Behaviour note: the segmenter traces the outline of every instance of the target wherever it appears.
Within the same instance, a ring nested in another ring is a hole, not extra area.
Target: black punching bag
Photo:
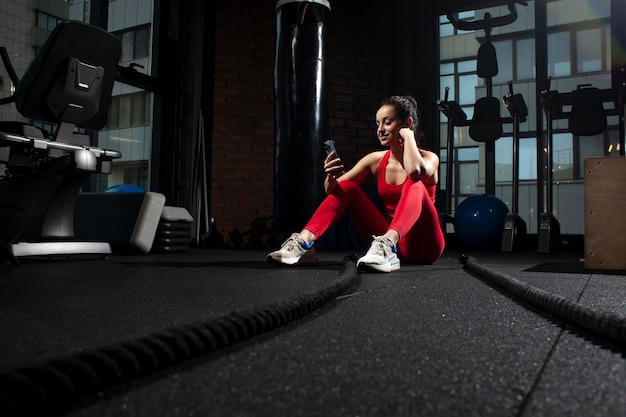
[[[329,139],[330,123],[330,98],[329,33],[330,3],[324,0],[279,0],[276,6],[277,24],[274,78],[275,108],[275,160],[274,183],[274,230],[282,236],[301,230],[324,196],[323,184],[325,177],[323,162],[325,157],[323,141]]]

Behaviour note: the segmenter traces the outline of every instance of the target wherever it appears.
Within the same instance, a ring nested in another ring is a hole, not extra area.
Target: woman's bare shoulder
[[[382,150],[380,151],[375,151],[371,152],[363,157],[362,160],[363,161],[367,163],[367,165],[376,164],[378,164],[383,157],[387,151],[386,150]]]
[[[364,180],[367,175],[375,173],[382,158],[386,151],[375,151],[369,153],[364,156],[347,172],[339,179],[342,180],[353,180],[359,182]]]

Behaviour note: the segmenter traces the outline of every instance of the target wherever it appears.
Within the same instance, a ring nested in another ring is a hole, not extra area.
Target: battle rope
[[[354,259],[347,257],[343,259],[343,267],[337,279],[321,290],[303,294],[279,303],[256,307],[248,311],[240,311],[205,322],[183,326],[113,345],[50,360],[40,364],[22,367],[0,374],[0,414],[8,416],[33,416],[69,407],[79,401],[99,392],[107,390],[126,382],[155,373],[251,338],[297,320],[317,310],[347,291],[354,283],[357,273]]]
[[[517,279],[484,266],[471,257],[462,255],[459,260],[464,264],[466,269],[506,290],[515,296],[565,321],[576,325],[598,335],[621,344],[626,343],[626,317],[615,313],[588,308],[576,302],[563,297],[529,285]]]

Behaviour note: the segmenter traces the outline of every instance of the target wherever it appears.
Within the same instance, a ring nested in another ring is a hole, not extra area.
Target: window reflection
[[[553,33],[548,35],[548,75],[551,77],[561,77],[571,75],[570,44],[570,36],[569,32],[560,32],[558,33]]]
[[[513,79],[513,60],[512,56],[513,48],[512,50],[513,43],[510,39],[505,41],[493,42],[493,44],[496,50],[498,65],[498,74],[493,78],[493,82],[496,83],[504,84]]]
[[[581,73],[586,72],[601,71],[603,68],[602,61],[602,54],[603,48],[598,47],[603,44],[602,39],[602,32],[600,28],[593,28],[595,29],[583,30],[576,33],[577,72]]]
[[[535,51],[535,40],[531,38],[532,39],[524,39],[516,41],[516,70],[517,74],[515,79],[520,80],[534,79],[536,76]]]
[[[564,180],[573,178],[573,146],[572,135],[569,133],[558,133],[553,135],[552,147],[553,175],[554,180]]]

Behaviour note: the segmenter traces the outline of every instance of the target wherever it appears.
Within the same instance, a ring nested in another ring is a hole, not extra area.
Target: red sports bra
[[[377,186],[378,192],[382,200],[386,214],[393,217],[398,203],[400,199],[403,187],[405,182],[410,180],[408,175],[404,183],[396,185],[388,184],[385,177],[386,169],[390,155],[390,149],[382,157],[376,172]],[[426,185],[426,189],[431,200],[435,203],[436,185]]]

